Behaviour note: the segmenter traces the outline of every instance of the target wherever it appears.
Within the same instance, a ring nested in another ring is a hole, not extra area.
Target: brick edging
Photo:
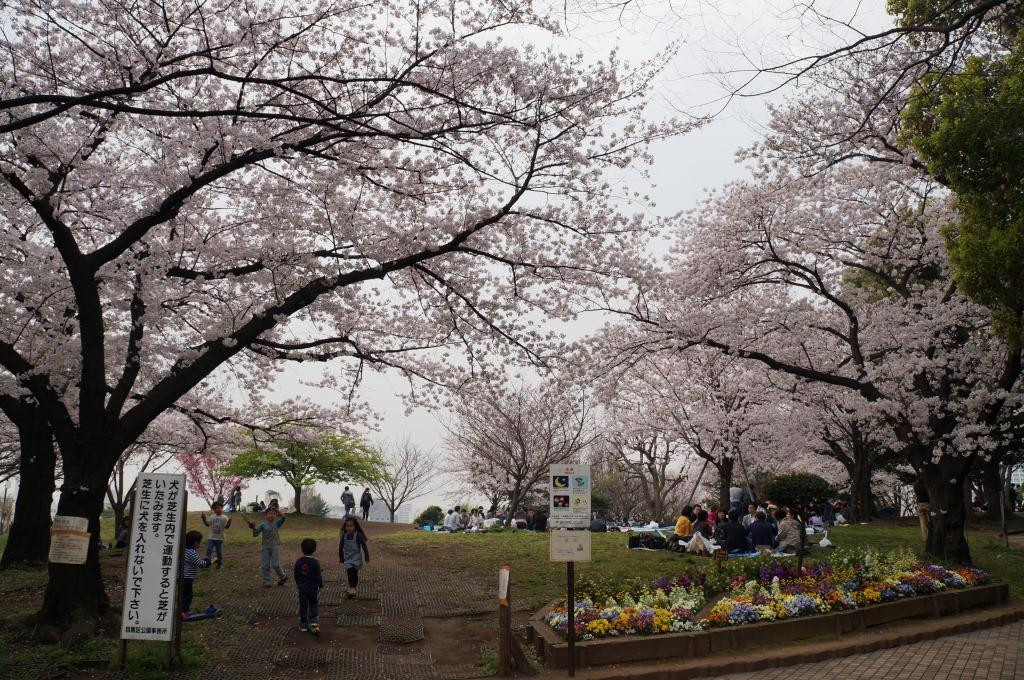
[[[881,650],[1009,624],[1024,619],[1024,602],[968,614],[946,617],[940,623],[933,620],[924,623],[906,624],[900,627],[916,627],[920,630],[871,631],[856,635],[858,639],[829,641],[827,645],[821,642],[790,645],[778,651],[746,653],[739,657],[703,657],[697,662],[692,661],[673,664],[663,659],[655,669],[639,666],[584,670],[578,675],[589,680],[677,680],[762,671],[768,669],[823,661]]]
[[[1008,584],[998,582],[975,587],[947,591],[858,608],[805,617],[709,629],[700,631],[644,636],[619,636],[576,643],[577,667],[590,667],[614,664],[665,661],[682,658],[694,660],[726,652],[741,654],[772,644],[785,644],[791,648],[803,641],[831,633],[841,639],[880,626],[910,619],[925,618],[933,622],[962,622],[970,619],[962,616],[965,610],[993,611],[1010,600]],[[566,640],[553,631],[543,619],[547,607],[532,616],[527,635],[549,667],[564,667],[568,665],[568,652]]]

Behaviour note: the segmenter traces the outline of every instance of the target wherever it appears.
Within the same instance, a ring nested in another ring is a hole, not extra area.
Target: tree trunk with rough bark
[[[871,477],[872,471],[870,465],[864,460],[855,460],[847,469],[850,477],[851,515],[849,519],[853,521],[864,522],[870,521],[874,508],[874,500],[871,488]]]
[[[723,457],[720,462],[714,463],[719,475],[719,492],[718,494],[719,508],[724,508],[728,511],[730,504],[729,491],[732,485],[733,480],[734,462],[733,458]]]
[[[1000,521],[1001,517],[1000,507],[1001,493],[1003,489],[1004,481],[1002,473],[1002,455],[993,455],[990,459],[981,463],[981,472],[982,494],[987,505],[987,509],[983,516],[985,520]],[[1008,504],[1008,499],[1003,498],[1005,512],[1009,515],[1012,511]]]
[[[48,558],[50,539],[50,509],[55,486],[56,455],[51,428],[42,415],[29,407],[16,424],[18,428],[20,449],[18,494],[16,500],[13,520],[0,564],[0,569],[5,569],[15,564],[45,564]]]
[[[293,484],[291,484],[294,492],[294,508],[293,510],[294,514],[300,515],[302,514],[301,507],[301,498],[302,486]]]
[[[964,483],[971,464],[967,459],[943,460],[936,464],[926,465],[918,472],[928,489],[930,503],[928,537],[925,545],[926,553],[935,558],[965,564],[971,564],[970,550],[965,535],[965,525],[969,510],[964,504]]]
[[[41,625],[38,631],[39,639],[69,645],[74,644],[88,637],[112,632],[118,623],[117,612],[111,609],[101,576],[99,561],[99,519],[106,490],[107,476],[100,465],[89,464],[101,456],[82,453],[73,457],[74,463],[69,463],[69,457],[65,455],[64,478],[57,510],[57,515],[87,518],[91,536],[86,562],[81,565],[49,563],[49,579],[39,617]]]

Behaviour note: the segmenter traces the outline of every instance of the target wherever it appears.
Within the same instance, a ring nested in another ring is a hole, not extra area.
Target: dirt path
[[[496,640],[495,607],[483,585],[442,565],[412,564],[393,555],[372,537],[409,528],[405,526],[370,522],[365,524],[370,540],[371,561],[360,573],[359,596],[354,600],[346,598],[346,579],[337,558],[338,541],[321,541],[316,554],[324,570],[325,586],[319,597],[320,637],[298,630],[297,595],[289,568],[299,554],[298,539],[284,539],[281,563],[290,580],[283,587],[259,588],[253,576],[259,572],[259,555],[253,546],[230,547],[229,568],[201,573],[202,588],[193,609],[203,609],[207,600],[224,606],[225,619],[187,624],[198,628],[208,652],[199,677],[289,678],[336,678],[349,680],[452,680],[489,675],[480,664]],[[112,673],[106,677],[120,677],[124,674]]]

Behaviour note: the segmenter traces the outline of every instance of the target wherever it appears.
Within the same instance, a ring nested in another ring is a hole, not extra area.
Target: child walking
[[[180,600],[180,615],[183,619],[188,616],[193,598],[193,583],[198,574],[198,569],[211,566],[211,560],[198,557],[198,548],[202,540],[202,535],[199,531],[193,530],[186,533],[185,540],[184,563],[181,595]]]
[[[319,635],[318,614],[318,592],[323,586],[322,572],[318,560],[311,556],[316,552],[317,542],[311,538],[305,538],[300,545],[303,556],[298,559],[294,566],[294,579],[297,587],[299,599],[299,631],[310,631],[315,635]]]
[[[357,519],[353,516],[346,516],[343,521],[339,546],[339,558],[346,570],[349,587],[347,593],[349,598],[355,597],[357,592],[358,578],[358,573],[365,563],[369,562],[370,558],[365,534],[361,528]]]
[[[231,518],[227,516],[223,513],[223,503],[218,500],[211,505],[214,515],[208,519],[205,513],[201,513],[201,522],[210,529],[207,542],[206,557],[209,560],[215,550],[217,557],[216,565],[219,570],[223,560],[222,548],[225,538],[225,532],[231,525]]]
[[[258,525],[248,522],[254,536],[262,534],[261,553],[262,566],[261,573],[262,586],[271,587],[270,571],[272,567],[278,575],[278,585],[281,586],[286,582],[287,578],[280,566],[280,548],[281,544],[279,530],[285,521],[276,508],[271,507],[267,509],[264,520]]]

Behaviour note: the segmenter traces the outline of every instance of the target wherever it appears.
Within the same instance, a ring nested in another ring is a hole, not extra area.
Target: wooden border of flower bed
[[[992,583],[871,605],[856,609],[776,621],[715,628],[699,631],[650,635],[628,635],[575,642],[577,666],[581,667],[682,657],[693,658],[731,650],[790,642],[831,634],[839,635],[905,619],[954,615],[969,609],[1003,604],[1009,602],[1009,586],[1005,583]],[[544,618],[550,609],[550,604],[532,616],[527,631],[528,638],[548,667],[562,668],[568,665],[568,643],[548,625]]]

